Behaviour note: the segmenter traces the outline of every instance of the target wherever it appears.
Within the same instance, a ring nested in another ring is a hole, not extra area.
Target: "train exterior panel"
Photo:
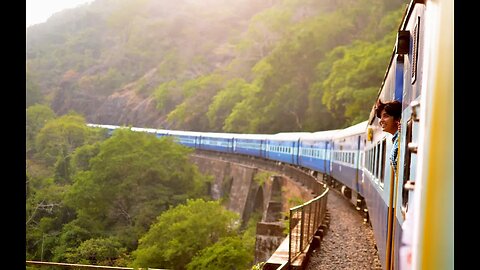
[[[330,167],[331,153],[332,141],[331,143],[332,136],[339,130],[332,130],[330,131],[316,132],[309,135],[305,135],[300,138],[298,161],[299,165],[324,174],[330,175]]]
[[[299,142],[301,135],[310,134],[312,133],[279,133],[269,137],[267,141],[266,148],[266,158],[283,162],[295,165],[298,165],[298,160]]]
[[[234,139],[233,153],[235,153],[254,156],[259,157],[265,157],[266,147],[266,143],[268,135],[244,134],[237,134]]]
[[[361,185],[361,176],[360,163],[362,159],[360,146],[366,131],[367,121],[364,121],[355,125],[340,131],[335,134],[333,138],[333,144],[331,168],[331,176],[338,181],[342,183],[350,189],[358,193]]]
[[[233,151],[233,138],[234,138],[232,134],[212,133],[203,133],[201,136],[200,142],[197,148],[205,150],[217,151],[221,152],[232,153]]]
[[[172,131],[168,132],[168,136],[170,136],[174,137],[177,142],[188,147],[197,148],[200,146],[200,142],[201,132],[181,131]]]

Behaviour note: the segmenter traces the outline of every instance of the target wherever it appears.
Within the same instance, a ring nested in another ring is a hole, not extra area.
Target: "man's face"
[[[398,130],[398,121],[394,119],[394,117],[390,115],[384,110],[382,110],[380,119],[379,123],[382,128],[383,131],[388,133],[393,134]]]

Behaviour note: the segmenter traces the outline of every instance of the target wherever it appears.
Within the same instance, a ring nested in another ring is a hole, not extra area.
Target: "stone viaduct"
[[[238,213],[245,224],[253,213],[261,213],[261,221],[257,223],[255,263],[267,261],[284,239],[285,221],[290,208],[308,201],[321,193],[324,187],[316,177],[300,169],[276,162],[250,157],[197,150],[189,157],[199,168],[202,173],[210,175],[214,178],[210,188],[212,198],[222,200],[228,209]]]

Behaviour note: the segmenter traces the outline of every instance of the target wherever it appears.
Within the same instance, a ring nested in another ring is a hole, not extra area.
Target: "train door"
[[[329,175],[329,168],[326,166],[330,166],[329,165],[327,161],[328,159],[329,161],[328,151],[329,143],[330,142],[326,141],[323,148],[324,148],[323,153],[323,163],[324,173],[327,175]]]
[[[359,135],[357,136],[356,151],[355,150],[354,153],[355,157],[354,157],[355,177],[355,184],[357,192],[363,194],[362,189],[362,187],[360,181],[361,177],[360,173],[361,171],[360,162],[361,136]]]

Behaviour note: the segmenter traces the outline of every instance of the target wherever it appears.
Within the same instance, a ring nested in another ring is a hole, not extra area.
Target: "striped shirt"
[[[398,131],[393,135],[392,140],[392,142],[393,144],[390,156],[390,163],[393,168],[395,173],[396,173],[397,168],[397,164],[398,146]]]

